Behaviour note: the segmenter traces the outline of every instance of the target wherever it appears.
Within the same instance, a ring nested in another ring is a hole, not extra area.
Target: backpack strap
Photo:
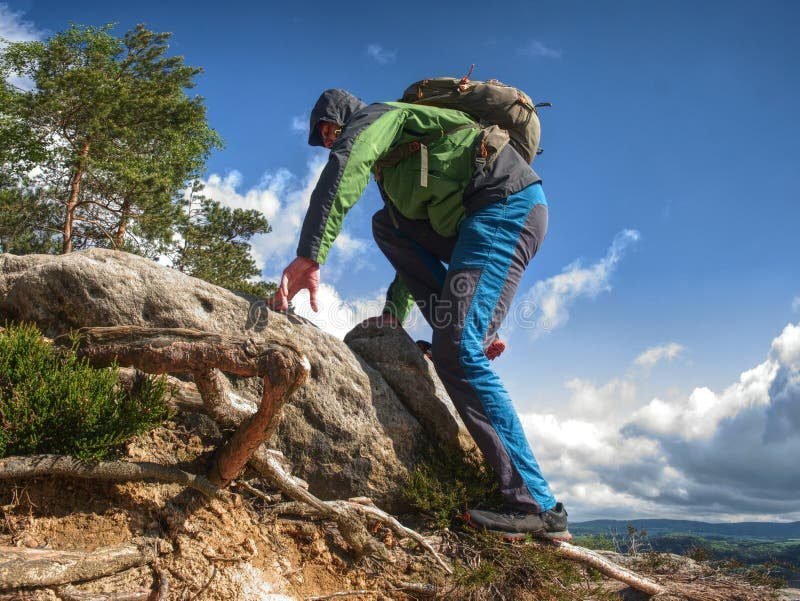
[[[383,170],[394,166],[418,152],[422,147],[426,147],[435,141],[462,130],[480,128],[479,123],[471,123],[462,125],[445,132],[443,130],[436,134],[432,134],[416,140],[399,145],[394,148],[381,157],[374,165],[373,170],[376,180],[381,181]]]

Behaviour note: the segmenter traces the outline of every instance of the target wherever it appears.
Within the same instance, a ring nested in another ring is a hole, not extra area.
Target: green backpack
[[[479,81],[470,81],[471,67],[469,74],[459,79],[453,78],[434,78],[421,80],[410,85],[403,94],[400,102],[428,105],[443,108],[457,109],[471,115],[483,128],[504,130],[508,133],[510,145],[530,164],[540,152],[540,125],[537,108],[550,105],[550,103],[534,104],[531,99],[525,92],[492,79],[485,82]]]

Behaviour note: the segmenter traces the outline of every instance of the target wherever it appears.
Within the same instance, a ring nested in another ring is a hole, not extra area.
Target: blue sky
[[[800,450],[800,328],[800,268],[798,264],[800,125],[795,107],[800,96],[800,4],[793,2],[504,2],[496,14],[487,2],[408,2],[385,9],[378,3],[325,3],[12,1],[0,6],[0,36],[42,37],[73,22],[88,24],[118,23],[119,33],[142,21],[152,29],[173,32],[172,49],[205,70],[195,91],[206,98],[210,123],[225,139],[226,148],[210,157],[206,179],[209,193],[229,205],[259,208],[271,218],[275,231],[254,244],[266,276],[276,276],[292,255],[308,194],[326,154],[305,145],[305,119],[321,90],[342,86],[369,102],[396,99],[408,83],[427,76],[463,74],[475,62],[474,79],[499,78],[554,106],[541,112],[544,154],[535,161],[552,209],[549,236],[522,282],[518,299],[542,307],[535,322],[518,323],[505,330],[510,349],[495,365],[509,386],[540,462],[576,518],[645,515],[723,519],[800,519],[800,468],[782,459]],[[372,186],[348,217],[345,231],[322,274],[328,284],[323,325],[339,335],[374,305],[391,277],[389,265],[370,241],[370,215],[381,205]],[[755,437],[737,465],[727,463],[746,438],[741,431]],[[542,332],[541,317],[549,319],[554,327]]]

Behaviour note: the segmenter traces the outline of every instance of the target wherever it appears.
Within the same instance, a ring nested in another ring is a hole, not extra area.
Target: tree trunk
[[[77,164],[74,172],[70,180],[69,190],[70,190],[66,205],[64,222],[62,232],[62,254],[66,254],[72,252],[73,248],[73,229],[74,213],[78,204],[82,177],[84,176],[86,169],[86,159],[87,161],[90,146],[88,142],[84,142],[81,148]]]
[[[113,242],[115,249],[119,249],[123,246],[128,224],[131,214],[131,204],[129,200],[125,199],[122,204],[120,212],[120,217],[113,238]]]

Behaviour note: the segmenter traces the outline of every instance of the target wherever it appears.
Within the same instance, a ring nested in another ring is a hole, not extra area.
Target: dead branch
[[[105,577],[150,562],[155,557],[150,544],[125,544],[120,546],[101,548],[91,552],[43,550],[13,547],[0,547],[0,590],[61,585]]]
[[[18,457],[7,457],[0,460],[0,480],[48,476],[65,476],[86,479],[122,482],[133,481],[153,480],[161,482],[181,484],[198,491],[209,497],[224,500],[228,500],[228,495],[208,481],[205,477],[192,474],[173,467],[147,462],[110,461],[90,462],[83,462],[73,457],[52,455],[33,455]]]
[[[370,535],[360,517],[353,512],[345,512],[334,506],[329,505],[312,494],[302,486],[297,483],[297,479],[287,472],[279,459],[262,446],[254,454],[250,460],[250,464],[259,472],[291,498],[301,503],[305,503],[336,523],[341,534],[351,547],[354,553],[359,556],[368,555],[378,557],[385,560],[389,560],[390,556],[384,545]]]
[[[620,565],[591,550],[560,541],[534,541],[533,544],[545,551],[554,553],[559,556],[591,567],[608,577],[619,581],[650,595],[655,595],[664,593],[668,590],[658,583]]]
[[[330,509],[343,514],[354,513],[359,515],[363,518],[382,524],[390,529],[401,539],[410,538],[416,542],[431,555],[446,573],[451,574],[453,570],[449,563],[443,559],[428,541],[421,535],[415,531],[404,526],[394,517],[375,506],[369,499],[359,498],[354,498],[347,501],[338,500],[332,501],[321,501]],[[280,514],[285,513],[304,516],[328,516],[314,507],[295,502],[286,502],[271,508],[272,512]]]
[[[435,597],[439,592],[438,588],[432,584],[412,582],[400,582],[395,585],[392,590],[420,595],[426,597]]]
[[[429,542],[421,535],[415,531],[402,525],[396,518],[380,509],[371,502],[371,500],[363,498],[354,498],[347,501],[334,501],[332,502],[341,505],[346,504],[349,509],[361,514],[365,517],[378,522],[384,525],[394,532],[399,538],[410,538],[416,542],[424,549],[430,553],[447,574],[452,574],[452,567],[440,556]]]
[[[262,499],[265,503],[272,504],[281,500],[282,497],[281,492],[273,495],[269,495],[257,489],[245,481],[238,481],[233,484],[238,488],[241,488],[247,491],[251,494]]]

